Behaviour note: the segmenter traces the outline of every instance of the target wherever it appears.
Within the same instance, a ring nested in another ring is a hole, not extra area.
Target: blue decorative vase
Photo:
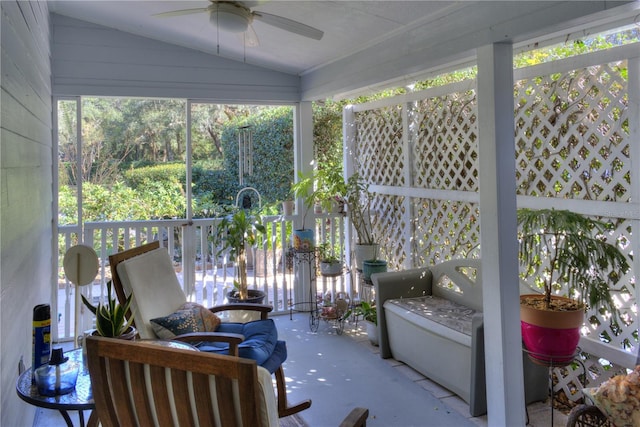
[[[293,246],[294,250],[301,252],[310,252],[314,250],[315,244],[315,239],[314,230],[310,229],[299,229],[293,231]]]

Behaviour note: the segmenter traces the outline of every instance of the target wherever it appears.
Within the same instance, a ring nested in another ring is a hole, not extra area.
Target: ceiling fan
[[[259,1],[243,1],[209,0],[211,4],[207,7],[203,8],[199,8],[178,10],[160,13],[153,15],[160,17],[168,17],[207,12],[211,23],[221,30],[233,33],[242,33],[246,32],[254,42],[249,44],[257,44],[257,38],[254,33],[251,24],[254,20],[258,20],[270,25],[311,39],[320,40],[324,35],[323,31],[317,29],[302,23],[280,16],[258,11],[251,10],[251,7],[259,4]]]

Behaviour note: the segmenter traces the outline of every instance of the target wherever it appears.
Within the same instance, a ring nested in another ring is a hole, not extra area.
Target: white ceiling
[[[207,13],[155,18],[154,14],[183,9],[205,8],[210,4],[208,0],[188,1],[142,0],[108,1],[98,0],[48,1],[51,12],[216,55],[303,77],[303,87],[314,95],[354,90],[359,86],[373,85],[466,58],[480,45],[505,40],[520,42],[555,32],[564,36],[568,28],[592,23],[597,19],[615,20],[619,10],[628,15],[637,9],[638,3],[627,1],[404,1],[397,0],[377,1],[296,1],[266,0],[245,2],[255,10],[285,17],[325,31],[324,37],[318,41],[285,31],[256,20],[252,24],[259,41],[258,47],[245,47],[240,36],[218,30],[211,24]]]
[[[417,25],[429,17],[435,16],[448,9],[462,7],[454,2],[386,1],[275,1],[245,2],[250,4],[259,3],[251,9],[285,17],[322,30],[325,36],[319,41],[296,35],[254,19],[252,26],[259,40],[259,47],[245,47],[241,36],[218,30],[209,21],[208,12],[168,17],[155,17],[154,14],[175,10],[206,7],[210,1],[73,1],[50,1],[50,10],[63,15],[205,52],[239,60],[277,70],[300,75],[358,51],[366,46]]]

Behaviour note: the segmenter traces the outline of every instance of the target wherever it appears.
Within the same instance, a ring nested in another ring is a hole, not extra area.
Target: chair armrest
[[[260,312],[262,321],[268,318],[268,313],[273,310],[273,306],[269,305],[261,304],[252,304],[234,303],[232,304],[228,304],[220,305],[209,308],[212,313],[216,313],[224,311],[233,311],[240,310],[251,311],[255,311]]]
[[[237,357],[239,354],[238,345],[244,341],[245,337],[242,334],[215,332],[196,332],[192,333],[179,335],[172,339],[175,340],[190,343],[197,342],[224,342],[229,344],[229,354]]]
[[[377,312],[377,319],[379,338],[380,357],[385,358],[390,358],[392,356],[389,344],[386,322],[386,316],[384,310],[384,303],[389,299],[418,297],[432,294],[432,274],[429,268],[419,268],[415,269],[371,274],[371,278],[375,288]]]
[[[369,409],[365,408],[358,407],[353,409],[341,423],[339,427],[365,427],[367,418],[369,414]]]

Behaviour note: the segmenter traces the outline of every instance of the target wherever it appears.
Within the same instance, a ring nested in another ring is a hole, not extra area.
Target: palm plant
[[[215,234],[216,240],[222,250],[229,249],[230,259],[236,262],[238,278],[234,283],[238,291],[240,300],[248,300],[247,264],[246,249],[256,244],[258,233],[265,235],[266,231],[265,227],[262,225],[260,216],[256,214],[249,214],[243,209],[238,209],[233,215],[225,217],[218,225]]]

